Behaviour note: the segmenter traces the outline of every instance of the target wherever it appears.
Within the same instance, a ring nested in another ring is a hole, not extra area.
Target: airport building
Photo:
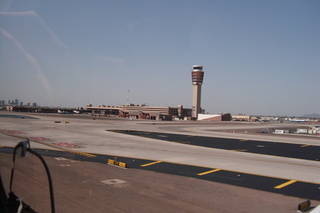
[[[164,120],[168,121],[175,120],[192,120],[192,109],[188,108],[184,108],[180,105],[176,107],[170,107],[152,106],[138,105],[128,104],[130,105],[111,106],[107,106],[103,105],[97,106],[87,105],[86,109],[70,109],[62,108],[50,107],[12,106],[6,106],[6,110],[10,112],[23,112],[46,113],[75,114],[87,114],[93,116],[99,116],[103,117],[116,116],[122,118],[137,119],[160,120]],[[220,114],[198,114],[198,120],[207,121],[230,121],[231,117],[230,113],[222,113]]]
[[[230,113],[221,113],[219,114],[198,114],[198,120],[205,121],[231,121],[232,117]]]
[[[138,105],[128,104],[130,105],[110,106],[100,106],[96,107],[90,106],[92,105],[87,106],[87,112],[91,112],[93,116],[108,116],[117,115],[122,118],[138,119],[161,120],[165,120],[169,121],[174,120],[194,120],[192,117],[192,109],[188,108],[183,108],[182,104],[177,107],[168,107],[152,106]],[[221,113],[219,114],[198,114],[198,120],[207,121],[231,121],[231,113]]]
[[[249,121],[247,122],[252,121],[254,121],[255,118],[251,117],[253,116],[247,115],[232,115],[232,121]]]
[[[151,106],[141,105],[127,104],[129,105],[109,106],[101,106],[95,107],[91,106],[87,106],[87,110],[91,111],[93,115],[104,116],[117,115],[123,118],[140,119],[161,120],[184,119],[191,119],[191,109],[183,108],[182,104],[177,107],[169,107]]]

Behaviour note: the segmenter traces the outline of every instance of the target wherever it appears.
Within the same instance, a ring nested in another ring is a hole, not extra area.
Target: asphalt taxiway
[[[161,161],[155,161],[144,159],[132,158],[98,154],[94,153],[87,153],[71,152],[43,149],[33,149],[43,156],[58,158],[63,158],[78,161],[82,161],[93,162],[107,165],[109,160],[124,163],[123,168],[127,168],[152,171],[188,177],[221,183],[244,187],[259,190],[281,194],[289,196],[297,197],[314,200],[320,200],[320,184],[272,177],[263,176],[255,174],[242,173],[237,171],[230,171],[217,168],[209,168],[190,165],[180,164]],[[1,146],[0,153],[13,154],[13,147],[7,147]]]

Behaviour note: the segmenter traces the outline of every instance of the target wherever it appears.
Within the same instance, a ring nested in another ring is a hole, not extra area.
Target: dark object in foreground
[[[299,204],[298,206],[298,210],[302,211],[300,212],[305,212],[310,210],[314,208],[315,207],[311,206],[311,202],[312,201],[309,200],[305,201]]]
[[[0,206],[0,212],[9,213],[21,212],[22,213],[35,213],[36,211],[32,209],[29,205],[24,202],[17,196],[15,194],[12,190],[13,178],[14,177],[15,161],[16,153],[17,153],[22,157],[26,157],[28,152],[36,156],[42,163],[46,171],[48,179],[50,191],[51,208],[51,212],[54,213],[55,211],[55,207],[53,187],[51,175],[48,167],[45,161],[42,156],[35,151],[30,148],[30,144],[28,139],[26,139],[26,140],[19,143],[15,146],[13,154],[12,168],[11,173],[10,184],[10,188],[9,197],[6,196],[5,190],[2,182],[1,175],[0,178],[0,197],[1,201]]]

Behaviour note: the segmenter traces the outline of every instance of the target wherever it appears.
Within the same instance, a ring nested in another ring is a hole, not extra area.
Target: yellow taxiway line
[[[292,180],[288,181],[273,188],[280,189],[294,183],[298,181],[296,180]]]
[[[150,163],[142,165],[140,166],[143,167],[144,167],[152,165],[163,162],[164,161],[157,161],[155,162]]]
[[[214,169],[216,170],[212,170],[205,172],[196,174],[200,176],[212,173],[222,170],[220,169]]]

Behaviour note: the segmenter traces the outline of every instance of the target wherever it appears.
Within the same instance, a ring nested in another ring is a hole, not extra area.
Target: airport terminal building
[[[96,107],[91,106],[87,106],[87,110],[91,111],[93,115],[100,116],[118,115],[119,117],[126,118],[139,119],[162,120],[183,119],[187,119],[191,117],[191,109],[183,108],[182,104],[177,107],[167,107],[153,106],[139,105],[127,104],[129,105],[109,106],[104,106],[104,105]]]
[[[147,105],[136,105],[132,104],[115,106],[104,106],[106,105],[93,106],[90,104],[83,108],[71,109],[67,108],[45,107],[36,106],[38,107],[16,106],[6,106],[6,110],[10,112],[22,112],[45,113],[75,114],[85,114],[93,116],[109,117],[110,116],[117,116],[121,118],[137,119],[158,120],[170,121],[175,120],[192,120],[192,109],[188,108],[184,108],[180,105],[176,107],[146,106]],[[222,113],[220,114],[211,115],[207,114],[199,114],[199,120],[210,121],[230,121],[231,117],[230,113]]]
[[[122,105],[114,107],[115,106],[99,106],[97,107],[87,106],[87,110],[92,112],[92,115],[98,116],[102,116],[117,115],[123,118],[139,119],[160,120],[165,120],[170,121],[174,119],[179,120],[192,120],[192,109],[188,108],[183,108],[182,104],[177,107],[164,107],[154,106],[136,105],[130,104],[128,105]],[[212,115],[208,114],[199,114],[199,120],[208,121],[231,121],[231,117],[230,113],[223,113],[217,114]]]

